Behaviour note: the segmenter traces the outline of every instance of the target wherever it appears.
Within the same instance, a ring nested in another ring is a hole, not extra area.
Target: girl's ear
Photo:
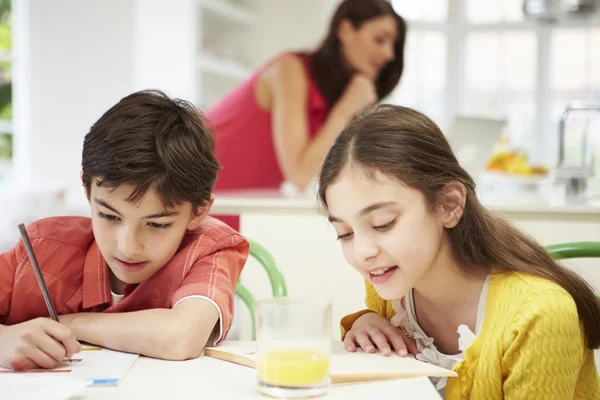
[[[443,188],[438,199],[438,213],[440,220],[445,228],[454,228],[459,222],[463,215],[467,195],[465,186],[461,183],[457,181],[452,181]]]
[[[188,223],[187,230],[193,230],[198,228],[210,211],[211,208],[214,202],[215,198],[214,194],[211,194],[210,198],[206,205],[202,207],[197,208],[194,212],[189,222]]]

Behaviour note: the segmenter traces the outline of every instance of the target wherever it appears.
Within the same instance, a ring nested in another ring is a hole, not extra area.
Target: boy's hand
[[[81,347],[70,328],[48,318],[39,318],[12,326],[0,326],[0,366],[13,369],[24,370],[40,367],[45,368],[53,368],[65,358],[71,358],[73,354],[80,352]]]
[[[386,319],[380,315],[374,312],[370,312],[359,317],[352,326],[351,330],[347,332],[344,341],[344,345],[349,352],[355,352],[358,345],[365,353],[374,353],[378,348],[380,354],[387,357],[391,354],[390,343],[398,355],[404,357],[409,353],[415,355],[419,354],[415,341],[407,336],[399,329],[395,327]]]

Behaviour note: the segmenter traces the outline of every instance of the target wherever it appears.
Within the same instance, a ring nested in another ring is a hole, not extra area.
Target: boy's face
[[[89,198],[92,214],[92,223],[94,235],[100,251],[111,271],[111,289],[120,293],[124,283],[139,283],[148,279],[171,260],[179,247],[186,230],[198,227],[207,214],[212,204],[212,199],[207,206],[194,211],[190,202],[166,210],[154,190],[149,190],[138,203],[131,203],[126,200],[135,188],[130,185],[122,185],[114,189],[98,186],[92,181]]]

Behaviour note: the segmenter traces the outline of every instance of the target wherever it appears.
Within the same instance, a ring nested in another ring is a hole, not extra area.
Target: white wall
[[[255,64],[261,64],[283,51],[310,50],[317,46],[324,37],[326,33],[330,17],[334,9],[341,0],[306,0],[300,1],[282,0],[256,0],[257,25],[260,29],[255,31],[251,38],[250,55]]]
[[[19,33],[24,39],[16,44],[15,99],[15,183],[23,187],[31,187],[54,182],[76,183],[79,179],[82,140],[91,125],[106,109],[131,90],[133,69],[131,56],[132,42],[123,38],[131,37],[132,2],[117,0],[105,0],[101,2],[89,0],[58,0],[48,1],[26,0],[18,2]]]
[[[197,74],[197,35],[196,0],[134,0],[133,11],[133,90],[138,90],[152,88],[159,88],[166,91],[169,96],[182,98],[195,103],[197,94],[196,86]]]
[[[14,107],[15,152],[14,181],[18,188],[30,188],[44,186],[78,186],[83,137],[97,119],[121,98],[136,90],[148,88],[159,88],[171,95],[194,100],[196,68],[194,0],[51,0],[20,0],[15,2],[14,14],[15,18]]]

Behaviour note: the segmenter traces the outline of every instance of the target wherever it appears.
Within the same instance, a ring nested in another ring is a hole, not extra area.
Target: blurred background
[[[202,109],[207,109],[269,59],[284,50],[313,48],[324,35],[337,0],[52,0],[0,0],[0,187],[74,184],[78,181],[81,141],[93,121],[119,98],[137,89],[156,87],[193,101]],[[525,154],[530,164],[551,167],[557,163],[559,118],[567,105],[574,100],[600,101],[600,19],[593,9],[571,14],[549,9],[536,10],[536,5],[562,2],[510,0],[392,0],[395,10],[409,21],[405,58],[406,69],[399,84],[386,101],[419,108],[446,129],[457,114],[508,119],[505,137],[511,148]],[[579,164],[582,134],[599,129],[593,112],[581,112],[569,119],[567,155]],[[587,157],[600,154],[600,136],[589,134]],[[600,181],[600,163],[596,163],[591,185]]]
[[[337,0],[0,0],[0,251],[8,250],[18,239],[17,224],[53,215],[89,213],[79,179],[82,139],[99,116],[121,98],[139,89],[158,88],[170,95],[189,100],[206,111],[282,51],[314,49],[325,35]],[[575,241],[600,241],[600,19],[600,3],[594,0],[391,0],[392,6],[408,22],[404,72],[397,87],[384,101],[416,108],[433,117],[480,176],[481,188],[490,191],[484,202],[545,245]],[[290,295],[327,292],[334,305],[334,326],[341,316],[362,307],[363,279],[345,264],[328,221],[315,211],[313,197],[303,200],[282,190],[278,193],[230,196],[218,194],[214,212],[241,217],[241,233],[265,246],[274,255],[287,281]],[[267,278],[260,267],[249,265],[241,278],[258,298],[270,296]],[[595,261],[572,265],[596,287],[600,287],[600,272]]]

